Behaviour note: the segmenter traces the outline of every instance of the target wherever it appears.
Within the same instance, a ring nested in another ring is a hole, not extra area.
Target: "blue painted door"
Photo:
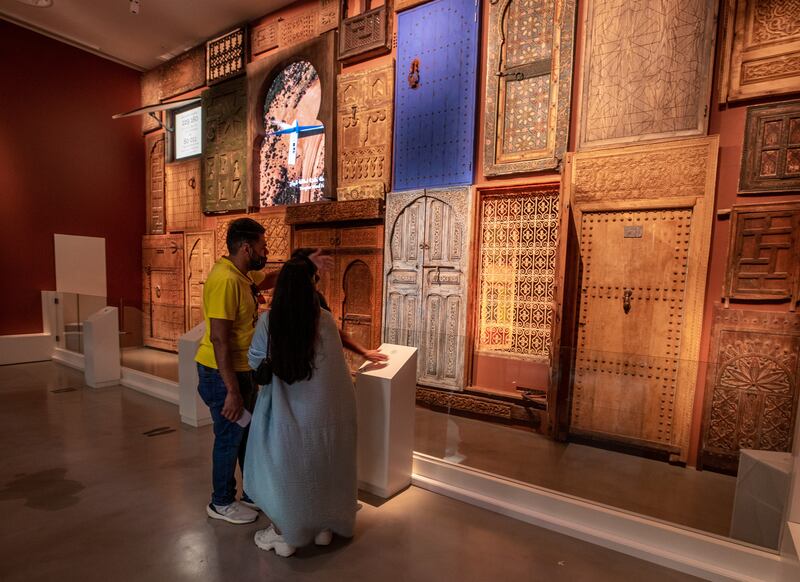
[[[395,123],[394,128],[394,190],[400,190],[470,184],[473,180],[476,87],[478,44],[478,0],[435,0],[398,14]]]

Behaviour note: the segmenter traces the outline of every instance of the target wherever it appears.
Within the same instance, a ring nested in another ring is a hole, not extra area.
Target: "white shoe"
[[[317,534],[314,539],[314,543],[319,546],[326,546],[330,544],[332,540],[333,535],[330,529],[324,529]]]
[[[276,554],[282,557],[288,557],[295,553],[296,548],[285,542],[282,536],[276,533],[274,526],[270,526],[268,529],[260,530],[255,533],[254,537],[254,541],[257,546],[265,551],[274,550]]]
[[[235,524],[246,524],[254,522],[258,518],[258,513],[241,505],[237,501],[225,506],[219,506],[211,504],[207,505],[207,513],[209,517],[226,521]]]
[[[239,503],[244,506],[254,511],[259,512],[262,510],[252,501],[250,501],[240,500]]]

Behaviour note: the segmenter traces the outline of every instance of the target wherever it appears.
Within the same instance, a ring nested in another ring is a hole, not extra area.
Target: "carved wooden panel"
[[[305,224],[331,222],[339,222],[355,220],[364,220],[379,219],[383,217],[383,202],[378,199],[365,199],[341,202],[323,202],[299,205],[291,205],[286,208],[286,220],[288,224]]]
[[[328,31],[338,28],[340,18],[339,0],[320,0],[318,15],[318,21],[317,34],[321,34]]]
[[[462,390],[465,380],[465,358],[467,327],[467,302],[471,259],[470,246],[471,200],[469,188],[459,188],[389,193],[387,197],[386,236],[384,266],[385,286],[383,324],[383,341],[419,347],[418,382],[425,385]]]
[[[202,221],[202,213],[200,201],[201,191],[201,171],[199,158],[182,162],[173,163],[166,165],[166,189],[167,229],[172,232],[177,231],[195,230],[201,227]]]
[[[206,42],[206,84],[211,85],[216,84],[241,74],[245,71],[245,67],[247,60],[247,33],[246,28],[240,27]]]
[[[368,9],[360,14],[353,16],[348,16],[347,12],[344,13],[340,28],[339,45],[339,59],[350,61],[367,58],[389,52],[391,48],[391,8],[383,5],[373,9]],[[345,6],[348,0],[344,0]]]
[[[143,323],[144,345],[177,352],[177,339],[185,332],[184,263],[184,235],[143,236],[142,247],[143,273]]]
[[[747,311],[721,308],[717,305],[715,309],[711,352],[706,384],[705,412],[700,463],[703,467],[731,471],[736,469],[740,448],[787,452],[791,452],[800,380],[800,317],[796,314]]]
[[[800,189],[800,101],[792,101],[748,108],[739,187],[739,191],[750,193],[794,191]]]
[[[281,207],[263,209],[260,213],[249,214],[245,216],[261,224],[265,229],[265,237],[267,245],[268,257],[268,262],[284,262],[290,258],[292,246],[291,227],[285,222],[285,208]],[[226,246],[226,239],[228,227],[232,221],[245,215],[218,217],[215,229],[216,237],[216,258],[228,254]]]
[[[704,0],[690,0],[683,2],[654,3],[647,0],[599,0],[589,5],[584,54],[584,75],[581,96],[578,149],[616,145],[634,142],[706,134],[714,45],[717,3]]]
[[[394,8],[395,12],[399,12],[430,1],[431,0],[395,0],[394,4]]]
[[[790,309],[794,310],[800,298],[800,203],[786,204],[742,205],[733,207],[731,214],[731,235],[725,284],[723,296],[727,308],[730,299],[748,301],[790,301]]]
[[[473,181],[475,114],[479,10],[474,0],[434,0],[430,3],[398,14],[397,66],[393,159],[393,190],[401,190],[469,184]],[[422,34],[422,30],[436,30],[438,34]]]
[[[338,141],[340,149],[338,157],[339,186],[337,190],[337,200],[352,200],[364,198],[383,198],[390,188],[391,172],[391,152],[394,86],[394,66],[390,65],[356,73],[340,75],[338,81]]]
[[[254,56],[275,48],[279,47],[278,34],[279,23],[276,21],[267,22],[251,28],[251,51]]]
[[[335,32],[328,32],[324,36],[286,50],[279,51],[248,64],[248,137],[254,161],[251,168],[253,182],[261,207],[335,198],[336,174],[336,135],[334,122],[336,89]],[[307,129],[295,132],[277,133],[293,126],[296,122]]]
[[[727,0],[724,4],[725,10],[724,39],[721,57],[720,84],[720,102],[732,101],[797,92],[800,85],[800,4],[795,0]]]
[[[161,78],[159,69],[153,69],[153,70],[143,73],[141,77],[141,107],[160,103],[161,98]],[[158,122],[151,115],[142,115],[142,132],[146,133],[159,128]],[[162,114],[160,111],[155,114],[160,120]]]
[[[145,140],[146,156],[146,193],[147,215],[147,233],[152,234],[163,234],[165,230],[165,140],[163,131],[148,135]]]
[[[500,0],[491,4],[489,26],[486,109],[487,113],[484,149],[484,174],[497,175],[557,168],[566,149],[569,125],[576,0]]]
[[[249,200],[247,153],[247,87],[245,79],[236,79],[210,88],[202,94],[203,116],[203,187],[202,206],[204,212],[215,212],[247,209]]]
[[[712,137],[568,155],[566,189],[572,202],[582,268],[577,300],[578,319],[569,432],[670,453],[676,461],[686,461],[688,453],[713,212],[718,138]]]
[[[555,268],[558,240],[559,216],[559,186],[555,185],[541,189],[482,195],[480,205],[478,328],[477,350],[493,354],[506,354],[547,363],[550,357],[555,279]]]
[[[206,53],[202,45],[180,54],[158,68],[160,75],[161,92],[160,99],[167,99],[203,86],[206,82]]]
[[[191,329],[203,320],[203,308],[202,301],[204,284],[210,271],[214,265],[216,259],[215,252],[215,233],[210,231],[185,234],[184,248],[185,252],[185,288],[186,328]]]
[[[279,27],[278,31],[279,41],[279,47],[285,48],[305,42],[317,36],[317,29],[319,18],[315,10],[307,10],[299,14],[288,17],[284,19],[279,19]]]

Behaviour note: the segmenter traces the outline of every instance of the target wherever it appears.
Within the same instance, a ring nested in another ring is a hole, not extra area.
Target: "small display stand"
[[[198,381],[197,365],[194,359],[201,340],[205,332],[205,322],[203,321],[181,336],[178,341],[179,379],[179,410],[182,422],[194,427],[205,426],[212,423],[209,410],[198,394]]]
[[[85,379],[86,384],[94,389],[119,384],[121,376],[121,368],[118,311],[117,307],[104,307],[88,317],[83,324]]]
[[[764,547],[779,549],[780,538],[788,496],[793,463],[791,453],[741,449],[740,455],[733,512],[730,531],[730,537]]]
[[[358,413],[358,476],[359,488],[383,498],[391,497],[411,483],[414,430],[417,357],[417,348],[383,343],[379,349],[390,358],[385,365],[365,363],[360,369],[356,379],[356,393]]]

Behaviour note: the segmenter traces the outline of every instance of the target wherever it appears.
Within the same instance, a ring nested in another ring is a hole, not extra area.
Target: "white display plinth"
[[[417,352],[417,348],[383,343],[379,349],[390,358],[386,365],[364,364],[358,374],[356,380],[356,392],[358,415],[358,474],[359,488],[384,498],[390,497],[410,484],[413,458]]]
[[[182,422],[194,427],[205,426],[212,423],[209,410],[198,394],[198,380],[197,365],[194,359],[201,340],[205,332],[205,322],[201,322],[179,338],[178,345],[179,369],[179,410]]]
[[[788,453],[742,449],[740,455],[733,512],[730,531],[730,537],[764,547],[778,549],[784,520],[792,469],[792,455]]]
[[[119,383],[121,376],[121,365],[118,311],[117,307],[105,307],[91,315],[83,322],[84,344],[85,380],[87,385],[93,388],[115,385]]]

